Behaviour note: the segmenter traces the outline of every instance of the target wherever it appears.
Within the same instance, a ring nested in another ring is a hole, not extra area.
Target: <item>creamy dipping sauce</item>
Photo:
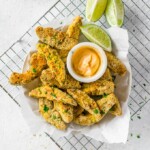
[[[79,48],[73,53],[72,60],[72,65],[75,72],[80,75],[84,77],[90,77],[94,75],[95,75],[99,68],[101,64],[101,59],[99,55],[96,50],[92,47],[88,46],[83,46]]]

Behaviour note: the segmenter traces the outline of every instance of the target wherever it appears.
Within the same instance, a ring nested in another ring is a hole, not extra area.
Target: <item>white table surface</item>
[[[4,91],[0,87],[0,150],[36,150],[40,150],[51,149],[52,144],[48,136],[44,133],[39,133],[35,135],[31,134],[27,125],[23,118],[19,108]],[[2,54],[15,42],[39,19],[53,4],[56,0],[15,0],[0,0],[0,48],[0,55]],[[137,118],[137,114],[133,117],[133,121],[130,122],[130,128],[128,140],[127,144],[108,144],[104,143],[100,149],[103,150],[146,150],[150,149],[150,100],[142,109],[142,110],[137,113],[140,114],[141,119]],[[56,147],[53,149],[56,150],[60,148]],[[140,138],[137,138],[137,135],[140,135]]]

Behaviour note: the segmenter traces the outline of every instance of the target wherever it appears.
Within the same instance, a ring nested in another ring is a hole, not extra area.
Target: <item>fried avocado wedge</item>
[[[52,101],[63,102],[65,104],[69,104],[75,106],[77,105],[76,101],[69,95],[66,93],[62,91],[57,88],[48,86],[42,86],[40,87],[39,87],[35,89],[33,89],[30,93],[29,91],[29,96],[31,96],[37,98],[47,98],[47,99]]]
[[[39,111],[43,118],[49,123],[54,126],[58,129],[60,130],[64,130],[66,129],[66,125],[62,119],[58,111],[54,109],[53,108],[53,102],[48,100],[45,98],[40,98],[39,101]]]
[[[100,115],[98,106],[97,105],[94,99],[90,98],[86,93],[80,90],[76,89],[68,89],[67,91],[76,101],[79,105],[91,114],[98,116]]]
[[[69,26],[66,32],[67,35],[71,38],[73,38],[77,40],[79,39],[80,31],[80,27],[82,24],[82,18],[80,16],[76,16],[78,17],[75,17],[73,21]]]
[[[109,94],[114,92],[114,83],[110,81],[104,80],[97,80],[97,81],[89,83],[84,83],[82,86],[82,90],[86,93],[90,95],[100,95]]]
[[[62,85],[59,84],[55,78],[55,76],[53,72],[48,68],[48,69],[42,71],[42,73],[40,77],[41,81],[42,81],[43,85],[56,86],[61,89],[67,89],[71,88],[76,89],[80,89],[81,87],[80,82],[76,80],[67,73],[66,76],[66,78]]]
[[[103,75],[99,80],[103,80],[112,81],[112,78],[111,73],[108,67]]]
[[[110,99],[114,99],[115,101],[115,105],[110,109],[109,113],[111,113],[113,115],[117,116],[121,116],[122,115],[122,111],[120,103],[118,99],[115,95],[116,94],[112,94],[108,95]]]
[[[54,29],[49,27],[45,28],[44,28],[40,26],[36,28],[36,33],[40,41],[52,47],[53,48],[55,48],[59,50],[69,50],[73,47],[78,43],[78,40],[75,39],[70,37],[64,32],[57,30]]]
[[[39,53],[45,56],[46,60],[47,60],[47,64],[50,70],[55,76],[55,78],[59,83],[61,86],[64,82],[66,77],[65,66],[64,62],[61,59],[56,50],[51,48],[47,45],[42,43],[38,43],[36,47],[37,47],[38,53]]]
[[[74,111],[74,116],[75,118],[81,114],[84,110],[80,105],[76,105],[78,106],[73,107]]]
[[[55,100],[54,104],[54,108],[59,112],[61,116],[63,121],[66,123],[70,123],[73,119],[73,106],[66,104],[65,104],[61,102],[56,102]]]
[[[116,56],[109,52],[106,52],[105,50],[106,57],[107,55],[108,66],[113,73],[117,75],[124,76],[125,75],[127,71],[126,67]]]
[[[10,77],[9,80],[10,83],[14,85],[24,85],[30,82],[34,79],[38,77],[41,73],[43,69],[45,69],[47,65],[46,60],[43,56],[37,53],[33,53],[31,56],[30,61],[30,66],[29,70],[25,71],[27,72],[21,73],[13,72]]]
[[[89,114],[89,113],[84,115],[84,114],[79,115],[79,116],[74,119],[74,123],[78,124],[79,125],[86,126],[90,126],[101,121],[102,119],[109,111],[115,104],[115,99],[111,98],[112,96],[112,94],[108,95],[108,97],[104,98],[103,98],[97,101],[97,103],[99,107],[99,112],[97,112],[101,114],[99,116],[97,115]]]

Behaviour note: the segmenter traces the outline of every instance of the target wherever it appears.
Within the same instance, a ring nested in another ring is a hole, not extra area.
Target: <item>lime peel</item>
[[[96,25],[92,24],[87,24],[85,25],[80,27],[82,32],[88,40],[97,44],[103,48],[104,48],[104,50],[111,52],[112,49],[111,44],[111,40],[109,36],[106,32],[107,31],[105,31],[101,28]]]
[[[86,17],[88,21],[94,21],[94,22],[98,20],[103,14],[105,10],[107,4],[107,0],[87,0],[86,9]]]

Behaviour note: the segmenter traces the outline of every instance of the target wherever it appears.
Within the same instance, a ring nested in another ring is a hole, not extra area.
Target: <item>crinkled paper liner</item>
[[[39,79],[36,79],[27,85],[21,88],[23,92],[18,96],[21,98],[21,103],[22,113],[29,126],[31,130],[31,132],[35,133],[39,131],[43,131],[58,138],[64,136],[66,136],[71,133],[76,134],[80,133],[99,141],[110,143],[125,143],[127,140],[128,133],[129,127],[130,113],[127,103],[128,105],[128,100],[131,88],[132,76],[131,69],[128,58],[127,58],[129,46],[128,35],[127,30],[115,27],[110,27],[112,28],[107,29],[107,31],[110,36],[112,40],[113,46],[113,51],[116,55],[126,66],[128,71],[126,75],[123,77],[117,76],[116,80],[115,81],[116,87],[115,92],[121,103],[122,111],[123,112],[122,116],[116,117],[109,114],[108,114],[97,124],[93,125],[89,127],[84,127],[76,125],[72,123],[68,125],[68,127],[66,131],[60,131],[56,129],[56,128],[49,124],[43,119],[39,113],[38,108],[38,100],[28,96],[28,92],[32,89],[38,86],[39,82]],[[59,20],[55,20],[44,26],[50,26],[54,28],[61,29],[65,30],[67,25],[70,23],[71,19],[66,18],[68,19]],[[25,63],[24,62],[23,72],[28,69],[30,56],[34,51],[35,53],[35,47],[38,40],[37,36],[35,35],[35,31],[33,30],[32,46],[32,50],[27,57]],[[82,34],[80,37],[80,42],[85,41],[87,41],[85,37]]]

